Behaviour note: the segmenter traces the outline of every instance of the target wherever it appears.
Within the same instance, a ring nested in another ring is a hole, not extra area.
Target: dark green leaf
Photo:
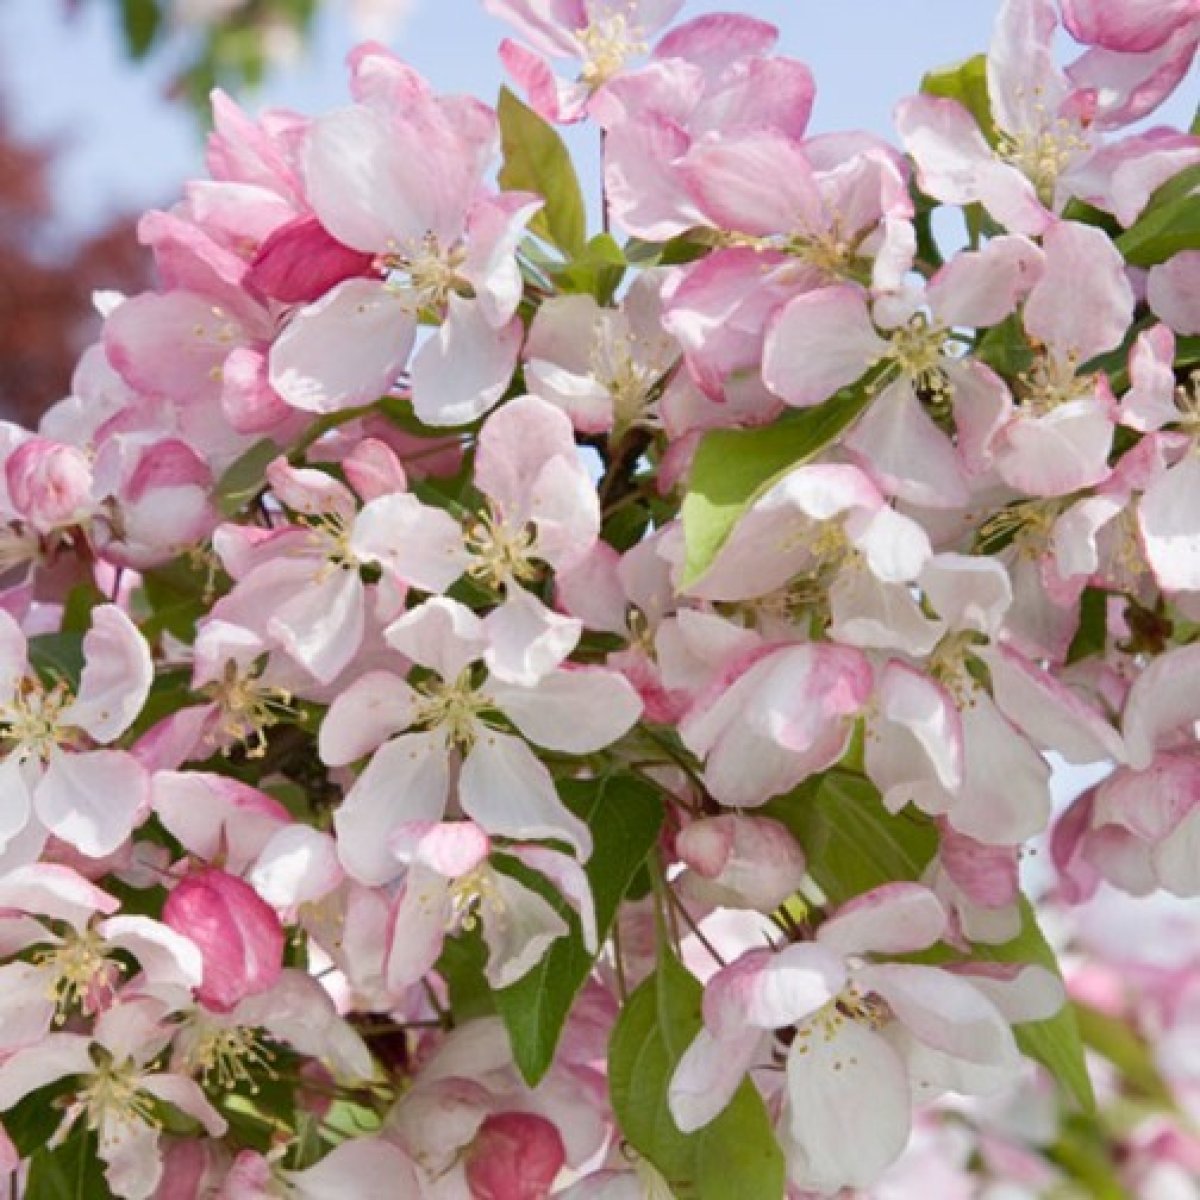
[[[840,904],[857,895],[892,881],[919,879],[939,845],[936,828],[927,816],[911,808],[892,815],[884,806],[876,788],[866,778],[837,768],[807,782],[790,794],[772,801],[761,812],[785,824],[803,847],[813,879],[833,904]]]
[[[586,869],[594,897],[599,941],[604,944],[627,890],[657,839],[663,820],[662,802],[652,786],[627,776],[607,776],[599,779],[563,781],[558,787],[566,804],[590,826],[595,846]],[[495,993],[495,1002],[509,1032],[515,1060],[530,1086],[536,1086],[552,1062],[561,1032],[576,994],[592,969],[594,956],[585,949],[578,920],[568,906],[560,900],[557,906],[572,927],[569,936],[558,939],[536,967],[512,985]]]
[[[84,633],[90,628],[92,609],[98,605],[110,602],[109,598],[92,582],[77,585],[68,592],[61,623],[61,627],[64,632]]]
[[[266,486],[265,470],[268,464],[281,453],[279,447],[269,439],[260,439],[227,468],[218,483],[216,493],[219,508],[226,517],[234,516],[257,496]]]
[[[791,415],[767,427],[745,430],[716,430],[706,435],[697,448],[682,509],[686,553],[683,587],[692,585],[704,575],[741,517],[756,499],[789,470],[812,458],[841,434],[864,410],[875,392],[878,373],[874,371],[857,384],[844,390],[819,406]]]
[[[97,1154],[97,1137],[80,1123],[60,1145],[53,1149],[41,1148],[31,1157],[28,1178],[23,1195],[25,1200],[111,1200],[112,1194],[103,1176],[103,1164]]]
[[[529,230],[555,244],[566,256],[574,258],[583,251],[586,240],[586,211],[582,194],[569,153],[557,132],[507,88],[501,88],[498,110],[504,161],[499,174],[500,185],[506,190],[533,192],[545,198],[545,206],[530,222]]]
[[[959,63],[930,71],[922,78],[921,91],[927,94],[956,100],[964,106],[975,118],[987,140],[994,145],[998,139],[991,110],[987,82],[987,62],[985,54],[978,54]]]
[[[64,678],[73,688],[78,686],[83,667],[83,634],[77,631],[41,634],[29,639],[29,662],[44,682],[51,685]]]
[[[161,26],[162,20],[162,13],[156,0],[121,0],[122,27],[129,52],[135,58],[142,58],[149,50]]]
[[[1034,358],[1019,318],[1014,314],[987,331],[980,340],[976,350],[976,358],[1006,378],[1013,379],[1029,369]]]
[[[183,556],[143,573],[141,599],[145,600],[146,614],[141,626],[147,637],[152,639],[165,632],[185,642],[191,643],[195,636],[196,623],[211,605],[210,589],[214,581],[208,567],[189,557]]]
[[[728,1107],[710,1124],[692,1134],[682,1134],[673,1122],[667,1103],[668,1087],[678,1061],[702,1025],[700,984],[668,953],[660,961],[657,971],[634,991],[619,1016],[609,1047],[609,1078],[613,1107],[621,1130],[628,1142],[660,1171],[680,1200],[779,1200],[785,1189],[785,1167],[764,1103],[751,1082],[743,1082]]]
[[[1127,261],[1135,266],[1148,267],[1163,262],[1184,250],[1200,249],[1200,196],[1196,193],[1200,185],[1200,163],[1184,170],[1159,188],[1136,223],[1115,241]]]
[[[1080,604],[1080,621],[1068,651],[1067,662],[1071,664],[1096,655],[1103,655],[1106,647],[1107,629],[1107,608],[1108,594],[1101,590],[1089,587],[1083,591]]]

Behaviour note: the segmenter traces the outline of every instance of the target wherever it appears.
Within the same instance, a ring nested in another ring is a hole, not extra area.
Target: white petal
[[[463,544],[462,529],[458,522],[443,510],[423,504],[413,494],[401,493],[378,497],[364,507],[354,524],[350,545],[357,556],[383,564],[402,581],[427,592],[443,593],[462,573],[470,561]]]
[[[401,873],[400,865],[389,844],[392,831],[410,821],[438,821],[444,813],[449,783],[449,763],[443,735],[435,731],[403,735],[381,747],[347,794],[334,819],[340,859],[347,872],[364,883],[376,885],[392,881]]]
[[[491,673],[503,681],[529,686],[534,685],[560,665],[576,646],[582,633],[582,622],[554,612],[523,587],[509,587],[504,603],[490,612],[484,622],[489,641],[484,657]]]
[[[130,835],[138,812],[149,808],[150,794],[149,779],[143,768],[131,755],[119,751],[99,750],[76,755],[56,750],[51,756],[45,775],[37,787],[34,799],[38,815],[51,832],[90,857],[102,857],[116,851]]]
[[[335,698],[323,719],[319,734],[319,752],[322,762],[331,766],[347,765],[369,753],[392,735],[409,727],[413,723],[418,697],[404,679],[387,671],[372,671],[361,676]]]
[[[154,670],[147,644],[133,622],[116,605],[102,605],[93,610],[92,625],[83,641],[84,665],[76,698],[62,713],[64,723],[84,729],[98,742],[109,743],[127,729],[141,711],[153,679]]]
[[[589,754],[612,744],[632,728],[642,711],[641,697],[622,675],[602,669],[553,670],[531,687],[523,687],[495,680],[487,688],[497,705],[524,736],[539,746],[566,753]]]
[[[478,822],[488,833],[522,840],[563,839],[574,847],[582,860],[591,855],[592,839],[588,827],[568,810],[559,799],[550,774],[525,743],[512,736],[487,732],[476,742],[463,764],[459,781],[460,802],[465,813]]]
[[[672,1118],[681,1132],[690,1133],[710,1123],[725,1109],[757,1056],[763,1033],[756,1029],[746,1029],[739,1034],[719,1039],[703,1026],[679,1061],[669,1084],[668,1101]]]

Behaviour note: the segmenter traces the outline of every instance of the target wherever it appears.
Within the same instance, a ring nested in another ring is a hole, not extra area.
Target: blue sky
[[[124,58],[113,5],[106,0],[87,0],[75,20],[64,22],[59,0],[6,0],[0,7],[0,84],[19,131],[33,138],[60,140],[66,147],[54,181],[70,226],[85,229],[119,210],[169,203],[184,179],[201,171],[201,127],[191,114],[162,99],[172,64],[166,60],[132,66]],[[819,85],[814,130],[861,127],[888,134],[891,104],[915,87],[925,67],[960,59],[985,47],[995,6],[990,0],[729,0],[724,3],[693,0],[687,14],[735,8],[779,25],[782,51],[809,62]],[[415,0],[414,10],[392,45],[441,88],[493,98],[503,76],[493,52],[506,27],[484,14],[474,0]],[[300,63],[276,73],[266,89],[244,99],[251,107],[282,105],[316,113],[345,102],[343,58],[356,39],[340,3],[335,0],[322,10],[313,43]]]
[[[173,63],[161,60],[131,66],[124,57],[113,4],[106,0],[85,0],[75,20],[64,22],[60,0],[5,0],[0,6],[0,86],[19,130],[32,138],[59,140],[65,147],[54,182],[71,232],[96,225],[117,211],[169,204],[184,179],[201,172],[202,125],[190,113],[162,98]],[[819,86],[812,130],[863,128],[890,135],[890,112],[894,102],[915,89],[926,68],[956,61],[986,48],[997,3],[990,0],[711,0],[691,0],[685,15],[734,8],[779,25],[781,51],[807,61]],[[506,27],[483,13],[476,0],[413,0],[413,11],[392,45],[442,89],[493,98],[503,77],[494,50]],[[345,102],[343,59],[355,40],[342,0],[329,0],[318,18],[315,37],[301,62],[276,72],[266,89],[243,99],[251,108],[279,104],[308,112],[321,112]],[[1156,119],[1186,123],[1191,114],[1179,96]],[[589,154],[596,140],[584,134],[575,142],[581,154]],[[584,182],[596,180],[595,168],[581,162]]]

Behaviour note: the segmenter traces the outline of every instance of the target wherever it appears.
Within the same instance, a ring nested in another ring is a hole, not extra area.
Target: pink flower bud
[[[196,996],[202,1004],[218,1012],[228,1012],[246,997],[268,990],[278,981],[282,968],[284,933],[276,914],[246,882],[219,869],[209,868],[186,877],[172,892],[163,908],[163,922],[194,942],[203,955],[203,977]]]
[[[565,1149],[557,1128],[545,1118],[527,1113],[505,1112],[491,1115],[482,1124],[466,1156],[466,1177],[472,1200],[545,1200],[565,1160]]]
[[[8,488],[15,507],[39,530],[46,531],[73,524],[91,507],[92,470],[84,454],[76,448],[35,436],[22,443],[8,458],[5,469]]]
[[[770,819],[727,814],[691,823],[676,838],[676,850],[683,862],[691,869],[686,888],[700,901],[729,907],[743,907],[768,912],[779,906],[798,888],[807,868],[802,850],[784,826]]]

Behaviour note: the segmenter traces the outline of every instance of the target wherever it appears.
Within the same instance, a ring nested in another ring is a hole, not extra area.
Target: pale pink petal
[[[672,1118],[682,1132],[691,1133],[708,1124],[725,1109],[758,1055],[763,1036],[759,1029],[749,1028],[718,1039],[708,1028],[702,1027],[677,1064],[669,1085],[668,1102]],[[644,1195],[640,1187],[637,1196]]]
[[[1111,472],[1108,463],[1114,432],[1114,421],[1108,405],[1098,398],[1086,397],[1060,405],[1042,416],[1026,416],[1019,412],[1003,431],[994,446],[996,471],[1005,482],[1028,495],[1052,497],[1066,495],[1103,482]]]
[[[469,664],[482,658],[488,643],[484,622],[471,610],[457,601],[443,597],[433,597],[405,613],[385,629],[385,638],[390,646],[420,665],[435,671],[446,681],[455,681]]]
[[[1190,743],[1196,739],[1196,722],[1200,719],[1200,644],[1170,650],[1154,660],[1138,675],[1128,695],[1123,720],[1129,766],[1142,771],[1153,761],[1156,748],[1166,744],[1173,735],[1182,733]]]
[[[1056,114],[1067,90],[1065,81],[1054,60],[1053,40],[1059,22],[1053,0],[1004,0],[997,17],[987,57],[987,81],[991,108],[998,126],[1013,133],[1039,128],[1046,120],[1046,113]]]
[[[433,967],[441,953],[446,934],[453,925],[454,911],[450,884],[445,877],[417,864],[409,869],[402,892],[393,912],[385,968],[385,979],[389,991],[398,996],[421,981]]]
[[[309,412],[330,413],[374,401],[393,388],[415,342],[415,324],[402,295],[380,281],[353,279],[341,284],[316,302],[296,311],[270,351],[270,384],[289,406]],[[348,346],[355,348],[352,354],[345,352]]]
[[[394,734],[409,727],[415,719],[418,697],[404,679],[387,671],[372,671],[362,675],[336,697],[326,713],[319,732],[319,751],[322,762],[332,766],[342,766],[353,762],[369,753]]]
[[[98,923],[97,930],[108,944],[133,956],[151,984],[180,987],[189,991],[201,985],[204,963],[200,949],[187,937],[163,923],[144,916],[122,914]]]
[[[856,975],[866,989],[878,993],[886,1000],[894,1015],[915,1038],[935,1049],[968,1062],[990,1066],[1015,1067],[1018,1054],[1009,1025],[987,998],[963,977],[933,967],[909,964],[890,963],[866,966]]]
[[[1051,348],[1055,356],[1084,362],[1121,344],[1133,315],[1134,297],[1122,257],[1107,234],[1095,227],[1062,220],[1049,229],[1043,237],[1044,265],[1042,275],[1031,290],[1024,309],[1024,324],[1028,333]]]
[[[7,1111],[30,1093],[65,1076],[94,1074],[95,1068],[89,1052],[92,1039],[83,1035],[67,1033],[53,1033],[44,1038],[39,1044],[16,1052],[0,1064],[0,1111]]]
[[[705,990],[703,1006],[705,1025],[719,1039],[735,1037],[747,1027],[763,1030],[780,1029],[805,1020],[829,1004],[846,986],[846,969],[838,952],[821,943],[792,944],[777,953],[766,950],[751,950],[713,976]]]
[[[287,1171],[283,1173],[297,1200],[345,1200],[348,1187],[352,1187],[355,1200],[394,1200],[401,1196],[419,1194],[421,1186],[410,1157],[398,1146],[380,1136],[353,1137],[335,1147],[315,1165],[302,1171]]]
[[[35,790],[35,806],[39,817],[52,833],[90,857],[102,857],[116,851],[130,835],[139,813],[148,810],[150,798],[149,777],[132,755],[117,751],[99,750],[75,754],[58,751],[52,753],[45,775]]]
[[[818,930],[817,938],[820,945],[842,955],[879,954],[903,954],[925,949],[940,940],[947,926],[946,913],[936,896],[926,887],[913,883],[898,882],[878,887],[843,904]]]
[[[1197,17],[1194,0],[1062,0],[1063,24],[1077,41],[1118,51],[1137,52],[1155,49],[1182,26]]]
[[[428,426],[457,426],[472,423],[494,407],[508,389],[517,361],[523,335],[523,324],[516,318],[495,329],[487,319],[480,303],[451,294],[446,320],[418,351],[411,367],[413,408],[418,419]]]
[[[590,953],[597,954],[599,947],[593,893],[586,873],[575,859],[542,846],[511,846],[508,852],[521,863],[549,879],[580,917],[584,946]]]
[[[424,504],[412,493],[393,493],[370,501],[355,520],[351,537],[351,547],[357,556],[383,564],[403,582],[425,591],[443,593],[462,573],[469,561],[463,542],[462,528],[456,520],[443,510]]]
[[[224,1135],[228,1127],[225,1120],[209,1102],[203,1091],[196,1082],[183,1076],[163,1073],[142,1076],[139,1081],[139,1088],[164,1101],[197,1120],[211,1137],[218,1138]]]
[[[277,909],[287,909],[320,899],[336,888],[343,878],[334,840],[327,834],[302,824],[295,824],[279,829],[263,849],[247,878],[263,899]]]
[[[274,609],[267,622],[267,633],[320,683],[330,683],[351,663],[361,644],[366,621],[364,586],[356,567],[331,565],[327,572],[298,589],[288,600]]]
[[[1148,563],[1160,588],[1167,592],[1195,592],[1200,589],[1200,458],[1189,453],[1151,483],[1138,506],[1138,526]]]
[[[339,857],[349,875],[372,886],[388,882],[400,875],[401,867],[389,844],[391,831],[408,822],[440,820],[445,810],[449,783],[449,763],[443,735],[436,731],[403,735],[380,748],[349,791],[334,817]]]
[[[1147,300],[1154,313],[1176,332],[1188,336],[1200,335],[1200,249],[1178,253],[1165,262],[1151,268],[1147,281]]]
[[[546,768],[523,742],[512,736],[489,732],[478,739],[463,763],[459,780],[459,797],[463,811],[491,834],[521,840],[551,839],[565,841],[584,859],[590,856],[593,841],[588,827],[565,807],[555,791],[553,780]]]
[[[120,907],[119,900],[100,889],[69,867],[50,863],[33,863],[6,871],[0,878],[0,908],[36,914],[69,923],[78,930],[83,928],[95,913],[111,914]]]
[[[148,646],[138,629],[124,612],[115,605],[105,604],[93,609],[92,624],[83,641],[84,667],[75,700],[62,712],[63,722],[85,729],[98,743],[112,742],[131,725],[141,711],[153,680],[154,671]]]
[[[873,328],[863,293],[847,284],[804,293],[789,302],[772,322],[763,351],[763,379],[769,389],[791,405],[804,408],[819,404],[843,387],[858,380],[886,349],[886,345]]]
[[[488,642],[483,656],[491,673],[504,682],[531,687],[557,668],[576,646],[582,633],[582,624],[575,619],[553,612],[531,593],[519,586],[509,588],[504,602],[488,614],[483,623]]]
[[[1062,1008],[1066,998],[1062,981],[1053,972],[1038,964],[981,962],[955,964],[950,969],[970,981],[973,987],[984,995],[1010,1024],[1046,1020],[1056,1015]]]
[[[984,327],[998,324],[1010,315],[1040,277],[1045,257],[1039,247],[1026,237],[1003,235],[989,240],[981,251],[961,251],[934,275],[928,286],[926,295],[934,316],[948,327]]]
[[[891,382],[876,398],[845,439],[845,444],[865,470],[890,494],[915,505],[937,508],[960,508],[968,501],[969,489],[963,467],[955,447],[946,434],[939,429],[916,399],[911,383],[904,377]]]
[[[920,576],[920,584],[934,610],[951,629],[971,629],[991,636],[998,632],[1012,600],[1011,582],[1002,564],[991,558],[944,553],[933,556]]]
[[[635,689],[618,673],[597,668],[586,668],[577,670],[553,670],[529,687],[494,681],[487,687],[492,699],[523,735],[535,744],[564,753],[589,754],[610,745],[630,730],[641,714],[642,703]]]
[[[1054,752],[1070,763],[1081,764],[1122,759],[1124,752],[1121,736],[1096,709],[1066,685],[1011,648],[1001,645],[980,649],[979,656],[989,667],[993,695],[1000,709],[1035,745]]]
[[[485,907],[482,923],[483,940],[489,952],[484,974],[494,989],[508,987],[529,972],[544,956],[553,942],[569,933],[569,927],[561,915],[542,897],[510,877],[494,871],[491,882],[496,891],[498,912],[496,919],[490,919]]]
[[[871,1187],[900,1154],[909,1138],[911,1111],[908,1075],[898,1055],[882,1036],[856,1021],[846,1020],[827,1030],[820,1025],[799,1033],[787,1057],[788,1137],[786,1141],[791,1179],[800,1186],[828,1193],[847,1187]],[[871,1130],[870,1138],[861,1136],[865,1129]]]

